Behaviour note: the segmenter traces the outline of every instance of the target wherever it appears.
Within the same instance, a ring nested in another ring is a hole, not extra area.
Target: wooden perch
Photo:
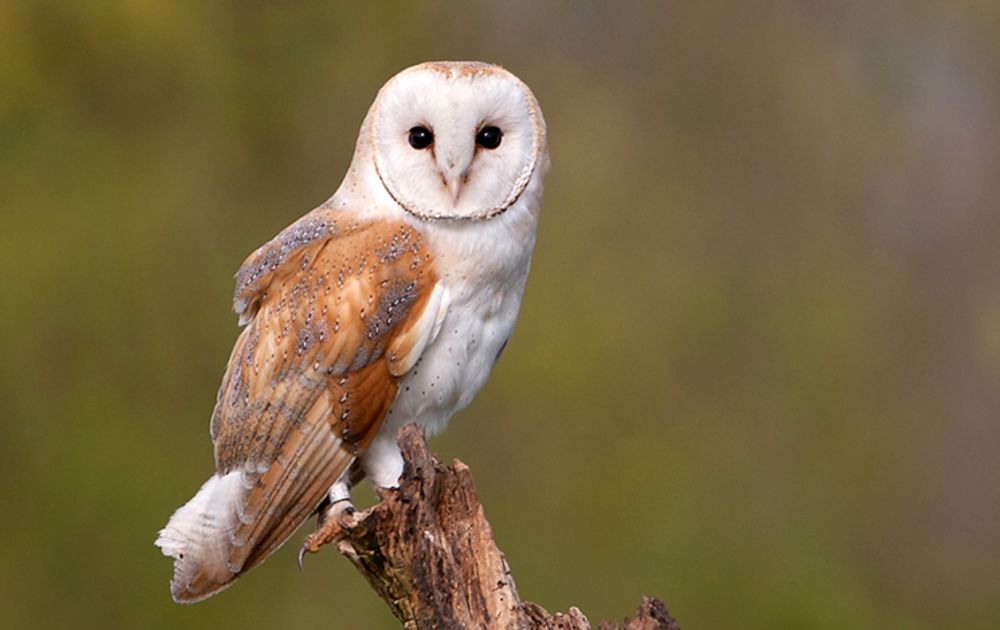
[[[575,606],[566,613],[551,614],[539,605],[521,600],[505,557],[497,547],[468,467],[457,459],[450,467],[442,464],[427,449],[422,432],[412,423],[400,431],[399,442],[406,462],[399,489],[381,492],[382,502],[356,516],[337,542],[339,551],[355,565],[407,629],[441,628],[540,629],[590,630],[590,622]],[[644,597],[635,615],[620,625],[606,621],[598,626],[602,630],[621,628],[628,630],[680,629],[660,600]]]

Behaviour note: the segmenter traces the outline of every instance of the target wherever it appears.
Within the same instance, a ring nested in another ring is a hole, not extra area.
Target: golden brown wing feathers
[[[432,262],[416,230],[401,222],[381,221],[359,222],[343,212],[320,208],[302,218],[249,257],[238,273],[234,305],[246,326],[235,343],[218,395],[211,425],[218,476],[239,472],[244,494],[237,498],[234,516],[217,548],[202,551],[202,558],[177,558],[186,543],[180,521],[172,531],[173,518],[161,535],[176,553],[174,595],[180,601],[197,601],[217,591],[267,557],[297,528],[374,436],[397,393],[398,365],[415,361],[405,354],[415,350],[436,318],[424,314],[436,286]]]

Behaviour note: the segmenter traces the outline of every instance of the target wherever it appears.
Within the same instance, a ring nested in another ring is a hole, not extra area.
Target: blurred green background
[[[534,264],[517,333],[487,388],[431,447],[469,463],[522,595],[555,611],[577,604],[594,621],[630,614],[642,593],[663,597],[685,628],[1000,628],[1000,4],[994,2],[526,2],[469,3],[61,2],[6,0],[0,4],[0,463],[4,507],[0,525],[0,607],[3,627],[394,628],[396,622],[347,561],[329,552],[296,571],[293,555],[304,533],[226,593],[193,608],[174,605],[167,590],[171,564],[152,545],[155,533],[212,471],[208,418],[237,326],[230,308],[232,276],[244,256],[335,190],[349,162],[358,126],[378,87],[397,70],[422,60],[468,58],[501,62],[532,86],[547,116],[553,160]]]

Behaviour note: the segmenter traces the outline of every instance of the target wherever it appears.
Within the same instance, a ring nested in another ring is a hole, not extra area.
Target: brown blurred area
[[[155,533],[212,470],[207,421],[237,326],[230,309],[232,275],[244,256],[335,190],[349,162],[360,121],[380,85],[402,67],[428,59],[480,59],[505,65],[532,86],[547,116],[553,161],[534,263],[516,335],[488,386],[431,447],[468,463],[522,596],[555,610],[577,604],[593,620],[624,617],[645,593],[662,597],[685,628],[1000,628],[1000,4],[989,2],[546,2],[463,3],[63,2],[0,2],[0,388],[0,604],[4,627],[393,628],[394,619],[347,562],[331,554],[310,559],[302,576],[294,566],[294,541],[227,592],[196,607],[177,607],[168,596],[170,564],[152,545]]]

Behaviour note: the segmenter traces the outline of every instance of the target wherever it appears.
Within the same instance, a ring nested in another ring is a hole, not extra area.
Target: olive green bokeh
[[[523,596],[555,610],[578,604],[593,620],[626,615],[644,593],[663,597],[685,628],[996,628],[1000,618],[1000,4],[987,2],[628,2],[364,3],[35,2],[6,0],[0,4],[0,453],[4,514],[0,522],[0,605],[4,627],[241,628],[394,628],[396,622],[346,561],[331,553],[308,559],[304,576],[294,568],[294,542],[221,596],[190,608],[169,599],[169,563],[152,545],[156,531],[212,471],[207,419],[237,327],[230,309],[232,274],[245,255],[334,191],[349,162],[358,126],[377,89],[395,71],[425,59],[472,58],[502,63],[532,86],[547,116],[553,162],[534,264],[516,335],[487,388],[432,447],[468,463]]]

